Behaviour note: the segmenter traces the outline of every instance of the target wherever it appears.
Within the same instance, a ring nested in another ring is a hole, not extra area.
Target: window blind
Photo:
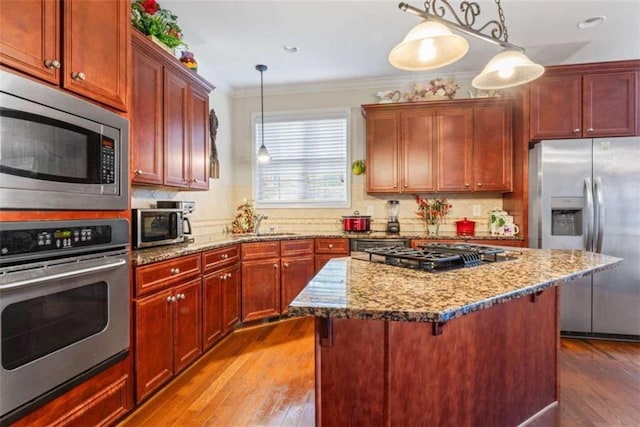
[[[348,160],[348,111],[340,112],[308,114],[301,116],[265,115],[264,124],[264,142],[272,158],[269,163],[256,163],[255,183],[256,195],[256,204],[264,206],[274,206],[279,205],[295,207],[318,206],[345,207],[349,202],[349,192],[347,168]],[[255,153],[262,143],[262,127],[259,114],[254,119]]]

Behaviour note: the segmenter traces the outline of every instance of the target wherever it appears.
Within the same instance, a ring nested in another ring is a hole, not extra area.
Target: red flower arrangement
[[[447,198],[436,198],[431,201],[429,199],[425,199],[416,194],[415,199],[419,209],[415,213],[426,222],[424,223],[433,225],[441,223],[449,212],[452,206],[448,201]]]
[[[147,35],[153,35],[170,48],[174,48],[184,44],[181,39],[182,37],[182,31],[177,22],[177,16],[173,15],[169,10],[162,9],[156,0],[132,0],[131,18],[133,26],[142,32]]]

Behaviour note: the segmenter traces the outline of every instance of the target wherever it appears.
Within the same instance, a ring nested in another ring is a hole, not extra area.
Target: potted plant
[[[182,31],[177,22],[177,16],[173,15],[169,10],[161,8],[159,4],[156,0],[133,0],[131,10],[132,25],[150,38],[155,42],[166,46],[168,51],[173,55],[173,49],[181,45],[187,46],[182,41]]]
[[[445,198],[434,198],[433,200],[425,199],[416,194],[415,198],[418,208],[416,212],[417,215],[424,220],[425,226],[429,236],[438,236],[439,226],[442,223],[452,207],[445,196]]]

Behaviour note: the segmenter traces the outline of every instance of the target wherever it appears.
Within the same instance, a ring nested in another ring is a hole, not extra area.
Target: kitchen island
[[[512,261],[437,273],[424,272],[348,258],[334,259],[327,264],[288,307],[290,315],[316,315],[316,425],[408,425],[505,426],[518,425],[558,401],[557,353],[559,342],[557,286],[572,279],[613,267],[622,261],[618,258],[575,250],[544,250],[522,249]]]

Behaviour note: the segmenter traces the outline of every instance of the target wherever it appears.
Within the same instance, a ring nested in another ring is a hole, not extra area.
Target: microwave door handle
[[[593,190],[590,178],[585,177],[584,182],[584,194],[586,202],[585,205],[587,230],[585,234],[584,245],[584,249],[588,251],[593,251],[594,216],[594,209]]]
[[[192,234],[192,228],[191,223],[189,218],[185,216],[184,218],[184,222],[186,226],[186,229],[184,230],[184,234]]]
[[[605,204],[604,201],[601,177],[596,177],[594,180],[594,185],[595,199],[597,218],[597,223],[595,241],[595,252],[600,253],[602,252],[602,249],[604,230]]]
[[[0,290],[4,290],[30,286],[47,282],[75,277],[101,271],[109,270],[120,267],[126,264],[128,262],[122,258],[118,260],[107,264],[78,269],[74,267],[73,269],[69,271],[22,280],[2,285],[0,285]]]

